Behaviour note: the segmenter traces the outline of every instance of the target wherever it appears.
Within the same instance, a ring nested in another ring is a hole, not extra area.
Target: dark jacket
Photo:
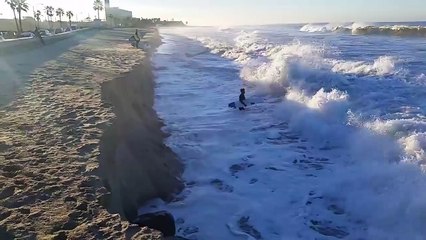
[[[244,93],[241,93],[239,97],[239,102],[245,106],[247,106],[245,102],[244,102],[246,99]]]

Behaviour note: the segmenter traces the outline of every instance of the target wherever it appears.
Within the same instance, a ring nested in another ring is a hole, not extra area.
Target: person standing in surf
[[[139,48],[139,43],[141,39],[140,38],[138,31],[138,30],[137,28],[134,35],[135,43],[135,47],[138,48]]]
[[[239,110],[245,110],[245,108],[243,108],[248,106],[247,105],[245,102],[246,99],[245,94],[245,90],[246,89],[242,88],[240,90],[239,102],[244,106],[245,107],[240,107],[239,106]]]
[[[36,37],[37,38],[38,38],[43,46],[45,45],[45,43],[42,36],[41,37],[40,29],[39,31],[38,27],[36,27],[34,33],[34,34]]]

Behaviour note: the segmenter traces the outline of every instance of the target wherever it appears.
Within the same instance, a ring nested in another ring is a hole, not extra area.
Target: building
[[[130,11],[118,8],[119,7],[110,7],[105,9],[107,17],[108,18],[112,16],[113,18],[117,19],[121,19],[132,18],[132,11]]]
[[[105,0],[105,10],[107,22],[111,23],[115,23],[114,22],[126,19],[132,19],[132,11],[130,11],[118,8],[119,7],[110,7],[110,2],[109,0]]]

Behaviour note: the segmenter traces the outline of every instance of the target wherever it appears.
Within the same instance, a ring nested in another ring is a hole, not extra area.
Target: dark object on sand
[[[164,236],[164,237],[168,237],[173,236],[176,234],[176,230],[174,218],[171,214],[165,211],[159,211],[161,212],[150,213],[141,215],[134,221],[131,223],[137,224],[142,227],[146,227],[160,231]]]

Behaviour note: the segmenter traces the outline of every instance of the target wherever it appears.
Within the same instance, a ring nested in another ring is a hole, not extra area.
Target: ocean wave
[[[333,66],[331,71],[344,73],[348,74],[365,75],[374,75],[383,76],[395,73],[396,70],[395,67],[397,61],[394,57],[386,56],[381,56],[372,63],[368,63],[363,61],[344,61],[338,60],[336,61],[332,61]]]
[[[396,239],[422,239],[426,232],[426,205],[423,199],[426,195],[423,190],[426,185],[426,180],[423,172],[426,168],[426,124],[420,104],[403,98],[408,86],[399,78],[404,71],[398,67],[400,62],[397,57],[385,55],[372,59],[360,61],[340,59],[338,55],[330,53],[329,47],[312,43],[295,41],[284,44],[271,44],[256,31],[250,32],[243,31],[231,41],[223,42],[212,39],[203,40],[211,51],[236,62],[240,69],[240,76],[250,87],[250,94],[260,88],[270,90],[269,94],[278,92],[283,101],[274,101],[258,107],[262,108],[262,112],[250,111],[250,114],[257,114],[273,116],[274,121],[287,124],[291,132],[301,136],[312,146],[312,151],[319,156],[329,154],[333,156],[331,171],[319,173],[315,179],[315,193],[327,201],[338,204],[345,212],[334,219],[328,219],[322,210],[315,216],[319,219],[336,220],[347,217],[361,232],[351,232],[351,238],[374,239],[389,239],[389,235]],[[315,204],[311,202],[305,211],[311,214]],[[419,74],[416,79],[421,82],[425,79],[424,74]],[[363,28],[362,24],[357,24],[356,28]]]
[[[398,25],[376,26],[359,23],[354,23],[352,24],[346,25],[326,24],[322,25],[314,24],[309,24],[302,26],[300,30],[301,32],[318,33],[329,33],[334,32],[347,33],[355,35],[379,35],[402,36],[415,36],[422,37],[426,36],[426,26],[416,26]]]
[[[352,34],[359,35],[381,35],[402,36],[412,36],[425,37],[426,35],[426,27],[420,26],[404,26],[397,25],[393,26],[373,26],[363,27],[352,29]]]
[[[418,163],[426,166],[426,122],[421,120],[411,119],[394,119],[392,120],[377,120],[370,122],[365,123],[365,127],[374,131],[375,132],[396,138],[399,142],[405,149],[407,159],[409,159]]]
[[[391,56],[381,56],[370,61],[353,61],[334,58],[330,58],[329,50],[326,46],[320,45],[303,43],[297,40],[283,45],[275,45],[260,37],[258,32],[241,32],[234,40],[234,44],[228,44],[225,51],[219,51],[222,56],[235,61],[241,65],[240,78],[260,87],[261,91],[266,91],[275,95],[285,95],[288,100],[294,101],[310,109],[316,109],[326,114],[321,118],[314,118],[310,116],[300,115],[295,122],[295,129],[302,131],[307,131],[321,139],[325,139],[338,129],[347,128],[339,125],[345,123],[353,128],[366,129],[359,135],[360,143],[354,152],[365,152],[372,143],[362,146],[362,141],[366,142],[366,138],[374,139],[373,142],[382,141],[383,143],[372,159],[377,159],[379,154],[381,159],[385,156],[399,156],[399,151],[415,149],[394,141],[407,138],[416,133],[405,128],[401,131],[411,134],[402,136],[380,131],[390,125],[395,126],[403,121],[366,123],[354,116],[350,116],[350,97],[347,93],[340,91],[339,87],[349,85],[347,78],[351,75],[362,77],[382,79],[391,78],[405,71],[398,67],[398,59]],[[218,52],[218,49],[223,49],[223,45],[217,43],[209,46],[213,52]],[[421,133],[426,131],[418,125],[412,127]],[[339,124],[330,124],[331,117],[335,117]],[[342,142],[342,139],[356,139],[342,136],[336,142]],[[406,152],[406,157],[413,157],[412,152]],[[343,129],[339,134],[347,133],[349,129]],[[423,157],[423,154],[416,154],[415,158]],[[333,128],[323,127],[327,124]],[[352,124],[355,120],[360,123]],[[306,120],[310,123],[303,124]],[[313,134],[318,130],[318,134]],[[310,121],[314,119],[315,123]]]
[[[221,41],[218,41],[212,38],[208,37],[200,37],[195,39],[199,41],[205,46],[210,49],[212,53],[221,55],[221,56],[235,61],[240,63],[244,63],[251,59],[254,55],[260,55],[262,51],[264,51],[270,47],[270,45],[266,43],[266,40],[259,38],[257,31],[249,32],[241,31],[235,39],[233,44],[226,43]]]
[[[249,81],[276,82],[284,84],[292,73],[299,75],[304,74],[299,71],[304,71],[308,75],[316,74],[313,71],[331,74],[334,73],[377,76],[385,76],[395,74],[399,72],[397,66],[398,60],[391,56],[382,56],[376,59],[372,62],[360,61],[353,61],[334,59],[325,57],[325,53],[329,50],[324,46],[302,43],[296,40],[286,45],[275,45],[260,37],[257,31],[249,32],[242,31],[235,38],[233,44],[221,42],[210,38],[198,38],[197,40],[201,42],[214,53],[242,64],[241,78]]]
[[[423,133],[414,133],[406,137],[399,139],[400,143],[404,146],[405,151],[410,157],[409,159],[413,160],[419,164],[421,164],[424,169],[426,170],[426,132],[421,132]]]
[[[319,33],[336,32],[348,32],[352,29],[351,28],[340,25],[330,24],[321,25],[315,24],[308,24],[301,27],[300,31],[303,32],[316,33],[321,32]]]
[[[218,31],[225,32],[230,32],[234,29],[232,27],[224,26],[220,26],[219,28],[218,26]]]

